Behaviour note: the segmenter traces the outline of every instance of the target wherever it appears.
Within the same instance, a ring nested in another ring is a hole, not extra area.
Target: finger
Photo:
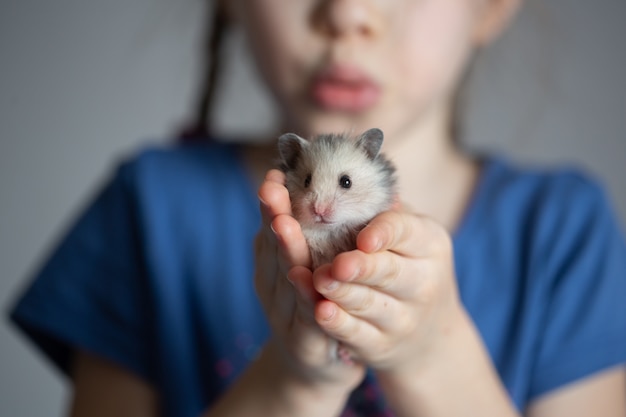
[[[267,173],[264,181],[259,190],[260,205],[263,223],[266,227],[266,233],[275,235],[278,241],[281,250],[281,254],[290,266],[300,265],[305,266],[309,266],[311,262],[309,250],[301,231],[300,225],[291,215],[291,203],[288,191],[284,185],[285,175],[281,171],[274,169]],[[271,234],[268,229],[272,230]]]
[[[258,197],[261,203],[260,205],[262,217],[264,225],[269,225],[273,218],[280,214],[291,214],[291,205],[288,191],[284,184],[285,177],[283,172],[274,169],[269,171],[259,189],[258,193]]]
[[[271,227],[277,239],[281,254],[289,267],[298,266],[310,267],[311,263],[311,258],[309,248],[302,232],[301,227],[297,220],[291,216],[286,214],[282,214],[275,217],[271,223]]]
[[[317,366],[322,366],[327,364],[329,360],[329,345],[331,341],[327,335],[323,332],[317,323],[314,316],[314,309],[316,302],[320,300],[322,296],[313,288],[312,277],[313,273],[307,268],[299,266],[293,268],[289,271],[288,278],[295,288],[296,294],[296,310],[292,320],[288,329],[290,343],[289,344],[298,357],[304,358],[305,362]]]
[[[443,227],[428,217],[397,211],[387,211],[374,218],[357,236],[357,248],[367,253],[389,250],[402,256],[416,258],[433,256],[451,252],[451,240],[449,235]]]
[[[340,342],[353,349],[359,358],[363,347],[373,343],[381,338],[381,333],[375,326],[348,313],[341,308],[336,303],[324,299],[317,303],[315,310],[315,317],[318,324],[322,330],[332,338]]]
[[[343,282],[363,285],[401,300],[411,299],[421,284],[420,278],[427,274],[428,263],[418,260],[407,259],[391,251],[377,252],[368,254],[359,250],[338,254],[331,267],[330,276],[339,282]]]
[[[288,280],[287,273],[281,270],[275,279],[274,290],[269,303],[269,309],[271,310],[270,317],[275,326],[285,329],[290,326],[297,308],[296,293],[293,284]]]
[[[257,292],[269,323],[274,331],[283,335],[292,321],[294,313],[296,310],[296,301],[293,287],[287,281],[286,276],[280,279],[277,279],[275,285],[271,285],[263,284],[259,279],[257,282]]]
[[[281,344],[289,350],[294,357],[301,358],[306,363],[318,366],[325,365],[328,360],[328,337],[317,324],[313,316],[314,300],[312,286],[310,279],[311,271],[303,267],[293,268],[288,275],[282,276],[276,260],[277,256],[272,259],[273,271],[270,275],[273,279],[269,280],[263,277],[268,274],[257,273],[256,282],[257,290],[273,333],[281,340]],[[267,258],[261,258],[260,264],[268,263]]]
[[[289,271],[288,278],[293,285],[296,291],[296,310],[295,314],[298,316],[294,321],[293,326],[297,325],[299,320],[301,324],[318,327],[314,315],[315,304],[321,299],[321,295],[314,288],[312,280],[313,273],[308,268],[300,267],[294,267]]]
[[[266,174],[265,180],[268,181],[279,183],[284,185],[286,181],[286,176],[284,172],[278,169],[270,169]]]
[[[318,267],[313,276],[313,284],[315,289],[326,299],[335,303],[342,309],[349,314],[366,321],[380,329],[387,327],[393,326],[393,321],[398,313],[400,305],[398,300],[394,297],[386,293],[377,290],[370,286],[349,282],[343,282],[336,279],[331,275],[331,267]]]
[[[278,266],[277,260],[278,256],[278,251],[275,238],[265,233],[257,233],[255,240],[255,285],[257,294],[264,306],[269,302],[270,298],[274,291],[275,279]]]
[[[294,291],[290,284],[285,285],[287,281],[287,273],[280,258],[276,240],[267,234],[263,233],[258,233],[255,242],[255,257],[256,261],[255,276],[255,288],[259,299],[271,321],[276,321],[276,318],[286,317],[290,317],[294,310],[295,306],[295,298],[293,294]]]
[[[296,266],[289,271],[288,275],[288,279],[293,285],[296,290],[297,296],[297,301],[301,307],[308,309],[309,313],[311,313],[315,304],[321,297],[314,287],[312,278],[313,274],[310,269],[300,266]]]

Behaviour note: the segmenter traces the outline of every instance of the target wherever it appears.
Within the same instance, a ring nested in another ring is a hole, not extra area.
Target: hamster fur
[[[286,175],[286,186],[289,192],[293,215],[299,222],[310,249],[314,268],[322,264],[331,262],[338,253],[355,249],[357,233],[380,212],[390,209],[393,204],[396,193],[395,167],[380,151],[383,141],[383,132],[375,127],[356,137],[339,134],[323,134],[307,140],[292,133],[283,134],[279,139],[280,167]]]
[[[286,186],[289,192],[293,214],[300,224],[311,253],[313,270],[323,264],[332,262],[336,254],[355,249],[357,235],[377,214],[391,208],[396,196],[395,166],[380,152],[384,136],[382,130],[374,128],[356,137],[340,134],[325,134],[306,140],[293,133],[284,134],[279,139],[280,168],[286,175]],[[335,340],[331,340],[329,358],[348,364],[353,363],[354,358],[351,352]]]

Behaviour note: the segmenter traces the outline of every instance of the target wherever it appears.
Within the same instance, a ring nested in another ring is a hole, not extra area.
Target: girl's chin
[[[359,114],[350,114],[339,112],[335,112],[321,111],[313,109],[309,109],[305,112],[299,112],[298,120],[294,123],[287,123],[286,126],[291,126],[292,129],[305,135],[314,135],[324,133],[336,132],[341,133],[358,133],[374,127],[378,127],[376,120],[380,121],[380,117],[375,117],[371,112]]]

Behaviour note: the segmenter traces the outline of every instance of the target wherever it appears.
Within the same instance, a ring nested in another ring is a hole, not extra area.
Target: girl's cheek
[[[271,90],[280,95],[283,90],[289,91],[308,74],[304,70],[308,62],[312,61],[320,49],[319,40],[313,34],[309,25],[307,13],[299,3],[309,3],[297,1],[290,2],[270,0],[267,7],[258,7],[258,10],[251,10],[250,14],[259,13],[251,16],[244,22],[247,44],[255,60],[256,65],[262,76],[269,85]],[[275,3],[286,4],[279,8]]]
[[[467,62],[472,51],[471,40],[472,15],[467,5],[461,5],[466,2],[442,0],[426,0],[406,11],[407,15],[401,18],[404,23],[397,39],[398,48],[395,56],[397,60],[398,78],[409,81],[404,87],[407,94],[418,94],[426,88],[431,88],[444,92],[451,91],[454,87]]]

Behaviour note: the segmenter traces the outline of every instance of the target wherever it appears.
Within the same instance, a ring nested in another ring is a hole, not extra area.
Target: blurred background
[[[0,303],[3,315],[0,325],[0,416],[63,416],[68,393],[65,379],[40,356],[6,320],[6,311],[70,221],[122,157],[147,144],[168,142],[189,115],[200,75],[200,53],[206,1],[130,0],[0,0]],[[534,164],[563,163],[580,165],[605,183],[622,224],[626,224],[626,80],[626,2],[619,0],[527,0],[528,4],[509,32],[490,50],[481,53],[469,85],[466,124],[468,147],[505,153],[513,159]],[[235,33],[229,40],[231,48],[217,119],[220,130],[234,136],[267,130],[273,119],[272,106],[260,88],[248,61],[243,40]]]

